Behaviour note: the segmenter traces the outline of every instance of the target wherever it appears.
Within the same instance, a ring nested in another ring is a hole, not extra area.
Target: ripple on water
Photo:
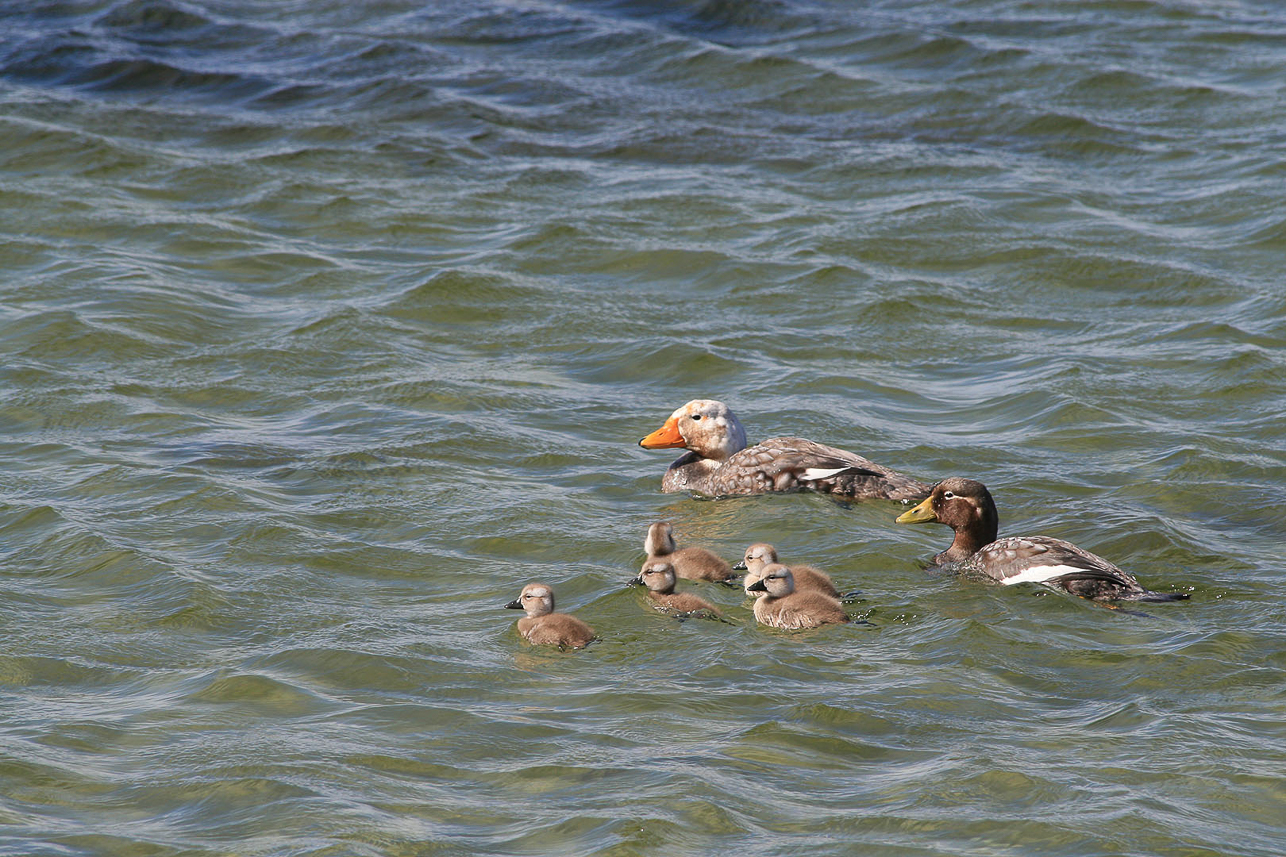
[[[11,703],[1,764],[3,849],[17,853],[784,853],[1279,853],[1282,761],[1280,551],[1280,271],[1279,22],[1267,11],[1170,4],[784,3],[420,4],[203,5],[161,0],[15,8],[0,46],[4,295],[0,520],[0,680]],[[925,478],[967,472],[993,486],[1005,531],[1061,535],[1192,601],[1117,611],[1030,586],[990,587],[923,568],[949,531],[893,526],[897,508],[796,495],[703,503],[657,491],[672,453],[638,450],[636,440],[697,395],[728,400],[756,437],[793,433],[850,448]],[[639,568],[643,529],[657,519],[731,559],[759,539],[861,591],[851,626],[794,634],[758,628],[742,591],[692,583],[729,621],[678,621],[623,585]],[[545,579],[602,637],[583,652],[526,645],[504,605],[530,579]]]

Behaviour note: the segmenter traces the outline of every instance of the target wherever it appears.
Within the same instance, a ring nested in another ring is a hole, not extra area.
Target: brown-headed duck
[[[940,522],[954,529],[954,540],[949,548],[933,557],[933,562],[955,572],[1005,585],[1033,582],[1060,589],[1087,599],[1099,601],[1123,600],[1160,602],[1187,599],[1187,593],[1158,593],[1146,589],[1132,576],[1105,559],[1060,539],[1043,536],[1011,537],[997,539],[998,515],[992,496],[980,481],[954,477],[938,482],[928,498],[896,519],[898,523]]]

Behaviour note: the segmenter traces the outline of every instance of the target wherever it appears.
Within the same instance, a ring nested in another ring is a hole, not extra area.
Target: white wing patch
[[[1028,582],[1034,582],[1041,583],[1065,574],[1076,573],[1084,574],[1087,570],[1076,566],[1061,565],[1039,565],[1027,568],[1017,574],[1007,577],[1000,581],[1004,585],[1010,585]]]
[[[807,468],[800,473],[799,478],[806,481],[818,480],[828,478],[834,476],[851,469],[848,465],[843,467],[827,469],[821,468]]]

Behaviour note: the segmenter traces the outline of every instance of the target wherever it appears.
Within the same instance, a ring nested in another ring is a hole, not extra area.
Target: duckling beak
[[[731,566],[733,570],[743,571],[748,570],[747,563],[743,560]]]
[[[938,520],[931,506],[931,498],[927,498],[916,506],[896,518],[894,522],[902,524],[929,522]]]
[[[648,435],[639,441],[639,446],[650,449],[677,448],[685,446],[686,442],[680,434],[678,419],[671,416],[661,428]]]
[[[626,586],[640,586],[645,585],[640,575],[632,578],[626,582]]]
[[[520,599],[516,599],[504,605],[505,608],[510,609],[523,609]]]
[[[766,591],[765,579],[761,578],[745,588],[746,591]]]

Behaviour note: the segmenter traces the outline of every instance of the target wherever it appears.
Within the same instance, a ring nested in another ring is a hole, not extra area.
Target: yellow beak
[[[938,520],[931,506],[931,498],[926,498],[920,504],[897,517],[895,522],[901,524],[930,522]]]

